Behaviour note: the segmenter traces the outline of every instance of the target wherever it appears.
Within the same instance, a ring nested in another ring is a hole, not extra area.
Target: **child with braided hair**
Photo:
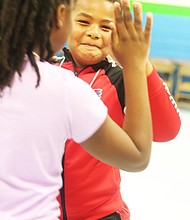
[[[0,139],[0,219],[7,220],[57,220],[60,215],[59,203],[57,197],[62,186],[62,159],[64,152],[64,144],[67,139],[72,139],[99,160],[117,168],[130,171],[140,171],[146,168],[150,160],[152,136],[152,126],[146,76],[146,62],[150,45],[152,18],[151,14],[147,15],[146,27],[142,29],[138,22],[134,25],[128,13],[129,2],[124,0],[119,4],[114,2],[114,11],[117,23],[111,24],[112,34],[112,49],[117,59],[123,67],[123,72],[126,78],[124,85],[127,89],[126,98],[128,105],[123,125],[123,130],[108,116],[107,108],[86,82],[74,76],[73,72],[50,64],[46,62],[63,47],[71,28],[70,15],[75,2],[71,0],[30,0],[24,1],[0,0],[0,7]],[[123,59],[126,55],[126,46],[130,55],[127,63]],[[138,18],[139,5],[134,15]],[[132,82],[137,79],[142,83],[136,84]]]

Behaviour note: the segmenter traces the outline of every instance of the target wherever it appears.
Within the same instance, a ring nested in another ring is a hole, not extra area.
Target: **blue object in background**
[[[190,60],[190,17],[186,16],[178,16],[172,15],[158,14],[154,13],[153,16],[153,20],[152,39],[151,46],[150,57],[158,57],[167,58],[176,61]],[[145,16],[144,19],[145,21]]]

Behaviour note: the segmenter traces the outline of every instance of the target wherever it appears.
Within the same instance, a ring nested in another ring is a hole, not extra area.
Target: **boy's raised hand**
[[[130,11],[130,4],[129,0],[121,0],[121,5],[117,2],[114,3],[115,17],[115,25],[112,32],[112,50],[116,59],[123,67],[127,67],[131,66],[132,67],[138,65],[145,65],[149,54],[151,36],[152,20],[152,14],[147,12],[147,16],[145,28],[143,30],[142,23],[142,8],[140,3],[136,2],[133,3],[134,15],[134,21]]]

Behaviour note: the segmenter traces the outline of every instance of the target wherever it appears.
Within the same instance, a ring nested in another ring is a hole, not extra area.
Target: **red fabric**
[[[147,80],[148,84],[148,88],[150,100],[151,111],[152,115],[153,129],[153,140],[156,142],[165,142],[171,140],[176,137],[179,131],[181,125],[181,121],[179,115],[179,111],[175,102],[168,89],[163,81],[158,75],[155,69],[151,75],[150,74]]]
[[[59,219],[62,220],[63,218],[63,211],[61,203],[61,200],[60,193],[57,198],[58,201],[60,205],[60,214]]]
[[[119,170],[109,166],[97,160],[89,155],[81,146],[72,141],[67,141],[65,153],[64,175],[66,204],[66,208],[68,217],[68,220],[87,220],[98,219],[117,211],[122,213],[122,220],[129,220],[129,210],[122,200],[120,190],[120,183],[121,179]],[[147,79],[152,113],[153,125],[154,141],[167,141],[173,139],[178,133],[180,126],[180,119],[176,109],[170,99],[170,95],[166,91],[163,85],[163,81],[154,69],[152,73]],[[113,120],[121,126],[123,121],[123,113],[118,98],[116,89],[110,82],[103,69],[99,75],[92,87],[95,89],[103,89],[101,98],[108,108],[108,111]],[[87,73],[83,72],[79,74],[79,77],[89,83],[92,79],[95,73],[92,70]],[[70,64],[67,63],[65,67],[68,68]]]
[[[67,141],[65,152],[65,161],[64,168],[66,207],[68,218],[70,220],[87,220],[98,219],[114,212],[124,206],[124,202],[122,200],[120,192],[120,174],[119,170],[109,166],[97,160],[90,155],[79,145],[73,141]],[[111,84],[103,69],[101,70],[92,87],[94,89],[103,89],[101,96],[102,101],[107,105],[109,114],[115,122],[122,126],[124,116],[117,94],[115,87]],[[79,74],[79,77],[89,83],[91,82],[95,73],[91,68]],[[88,74],[85,72],[88,71]],[[128,220],[128,218],[124,219]]]

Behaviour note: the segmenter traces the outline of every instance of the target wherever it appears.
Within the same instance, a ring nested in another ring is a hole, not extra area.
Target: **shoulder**
[[[106,74],[110,80],[113,84],[117,83],[118,85],[118,82],[122,82],[123,80],[123,72],[121,67],[112,59],[111,60],[108,56],[107,60],[108,64],[105,70]]]
[[[42,74],[54,74],[55,78],[56,77],[60,76],[58,75],[63,76],[69,76],[73,75],[74,76],[73,72],[67,69],[63,68],[62,68],[59,66],[51,64],[47,62],[38,62],[37,64],[40,70],[41,73],[42,71]]]

